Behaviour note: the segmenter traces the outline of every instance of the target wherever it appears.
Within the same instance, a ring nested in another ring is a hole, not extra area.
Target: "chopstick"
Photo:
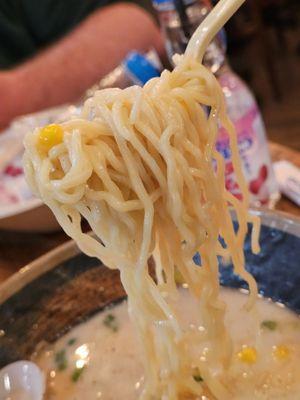
[[[244,2],[246,0],[220,0],[217,4],[203,21],[194,33],[189,42],[185,52],[185,56],[191,56],[198,59],[201,63],[202,62],[204,54],[208,46],[214,37],[236,11]]]

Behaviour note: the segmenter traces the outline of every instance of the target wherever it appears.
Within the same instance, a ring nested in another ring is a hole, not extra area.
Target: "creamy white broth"
[[[136,338],[128,314],[126,301],[114,307],[100,313],[85,323],[78,326],[51,346],[39,353],[35,360],[47,375],[47,387],[46,400],[92,400],[96,399],[113,400],[136,400],[143,386],[143,370]],[[255,309],[248,314],[243,307],[247,296],[235,290],[222,289],[222,296],[228,307],[226,318],[226,324],[234,342],[234,356],[230,367],[223,379],[233,392],[232,399],[243,400],[296,400],[300,398],[300,318],[286,309],[264,299],[258,299]],[[180,297],[179,312],[182,316],[186,329],[201,329],[201,319],[193,302],[183,288]],[[213,400],[212,396],[208,393],[199,400]],[[195,373],[195,379],[202,379]]]

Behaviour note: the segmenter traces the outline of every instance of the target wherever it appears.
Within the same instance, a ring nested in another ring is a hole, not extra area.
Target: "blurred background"
[[[268,138],[279,143],[286,144],[300,151],[300,20],[300,2],[296,0],[249,0],[228,23],[226,29],[228,36],[228,56],[233,67],[237,72],[251,87],[255,94],[261,108],[267,129]]]

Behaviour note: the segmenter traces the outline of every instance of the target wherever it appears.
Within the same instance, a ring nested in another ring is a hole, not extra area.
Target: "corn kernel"
[[[257,352],[255,348],[246,346],[242,346],[244,347],[237,353],[239,360],[245,363],[249,364],[253,364],[256,362],[257,358]]]
[[[51,149],[54,146],[62,142],[63,138],[63,130],[61,126],[57,124],[50,124],[41,129],[39,135],[39,143],[42,149],[47,151]]]
[[[290,353],[290,352],[289,348],[285,345],[279,345],[277,346],[273,346],[273,355],[276,359],[281,360],[287,359]]]
[[[181,284],[185,283],[185,281],[181,273],[175,265],[174,273],[174,277],[176,284],[180,285]]]

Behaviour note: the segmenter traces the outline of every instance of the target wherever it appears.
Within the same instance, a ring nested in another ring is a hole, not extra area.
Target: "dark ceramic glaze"
[[[0,368],[9,363],[21,359],[28,359],[34,351],[37,345],[42,342],[53,342],[77,324],[87,319],[100,310],[123,298],[125,294],[121,285],[118,272],[107,269],[96,259],[90,258],[80,253],[59,263],[51,256],[52,264],[48,271],[37,277],[6,299],[0,306],[0,327],[5,333],[0,339]],[[283,217],[273,213],[262,213],[263,224],[260,241],[262,250],[259,255],[252,255],[248,236],[245,245],[245,252],[247,268],[254,276],[258,283],[260,293],[264,296],[283,303],[292,310],[300,314],[300,222]],[[237,276],[233,274],[231,266],[220,266],[220,280],[223,285],[236,288],[246,287],[245,283]],[[15,281],[24,278],[24,276],[15,277]],[[32,268],[39,268],[37,262]]]

